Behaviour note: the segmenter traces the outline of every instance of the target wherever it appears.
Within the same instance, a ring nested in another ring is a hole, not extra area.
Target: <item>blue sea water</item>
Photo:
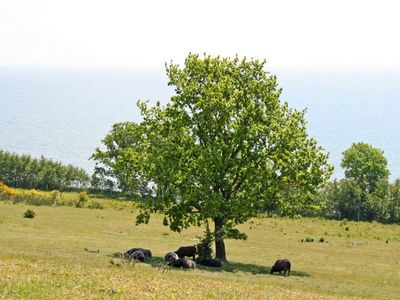
[[[0,149],[50,158],[82,167],[91,174],[95,162],[88,160],[95,148],[101,146],[101,140],[110,129],[113,123],[131,120],[136,121],[140,120],[140,113],[136,106],[137,99],[167,102],[174,90],[167,86],[167,78],[162,70],[91,69],[75,68],[42,68],[0,67]],[[278,70],[272,73],[277,74],[279,85],[283,88],[282,99],[297,109],[307,109],[306,118],[309,123],[309,132],[330,154],[330,161],[335,167],[334,177],[342,178],[343,172],[340,167],[341,153],[354,142],[364,141],[383,150],[388,160],[392,179],[400,178],[400,70],[322,70],[318,71],[302,70]]]

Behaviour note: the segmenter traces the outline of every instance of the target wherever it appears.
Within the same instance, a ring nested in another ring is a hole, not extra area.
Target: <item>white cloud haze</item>
[[[397,35],[400,28],[399,7],[396,1],[287,1],[130,1],[73,1],[69,0],[35,1],[1,0],[0,5],[0,65],[96,66],[147,68],[162,68],[165,62],[172,60],[179,62],[190,52],[226,55],[233,56],[237,53],[241,56],[266,58],[271,66],[316,68],[325,67],[400,67],[400,40]]]

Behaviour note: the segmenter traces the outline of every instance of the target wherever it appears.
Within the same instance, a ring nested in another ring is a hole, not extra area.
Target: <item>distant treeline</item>
[[[88,174],[81,168],[70,165],[66,165],[47,159],[42,156],[40,159],[34,158],[29,155],[20,155],[1,150],[0,151],[0,182],[3,182],[8,185],[17,188],[21,188],[47,190],[66,190],[86,188],[89,186],[90,178]]]
[[[329,182],[319,193],[317,201],[322,209],[320,212],[324,217],[340,219],[345,218],[351,220],[377,221],[387,223],[400,223],[400,179],[395,180],[392,184],[389,180],[390,171],[387,166],[387,160],[382,150],[365,143],[354,143],[351,147],[344,151],[341,166],[344,170],[345,178]]]
[[[320,216],[335,219],[344,219],[360,221],[377,221],[385,223],[400,223],[400,178],[393,183],[384,180],[380,181],[378,186],[373,191],[364,190],[357,181],[352,178],[344,178],[346,179],[337,180],[330,182],[321,190],[318,196],[320,203],[324,203],[323,208],[320,212]]]

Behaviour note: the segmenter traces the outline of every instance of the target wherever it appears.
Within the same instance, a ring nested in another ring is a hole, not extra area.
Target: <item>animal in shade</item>
[[[192,257],[193,261],[195,260],[195,255],[197,254],[197,250],[195,246],[182,246],[176,251],[175,252],[178,256],[180,258],[188,257]]]
[[[133,260],[138,260],[142,262],[144,262],[145,258],[145,254],[140,250],[136,250],[138,251],[131,252],[129,255],[129,258]]]
[[[179,259],[178,255],[174,252],[169,252],[165,254],[164,259],[165,262],[170,263],[174,261]]]
[[[184,268],[188,269],[189,268],[194,269],[196,268],[196,264],[194,261],[183,258],[177,258],[179,259],[170,262],[169,265],[176,268]]]
[[[131,255],[133,252],[138,251],[142,251],[145,256],[146,259],[152,257],[152,253],[151,250],[143,248],[133,248],[129,249],[126,253],[127,255]]]

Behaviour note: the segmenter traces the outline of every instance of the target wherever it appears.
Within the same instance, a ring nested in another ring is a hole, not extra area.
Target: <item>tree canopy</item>
[[[377,188],[378,184],[381,180],[387,181],[390,173],[387,166],[387,161],[382,150],[371,146],[368,143],[355,143],[348,149],[343,152],[343,158],[341,164],[345,171],[345,177],[347,178],[356,180],[364,191],[372,192]]]
[[[384,222],[399,222],[397,204],[398,203],[397,184],[391,185],[388,180],[389,172],[387,165],[387,160],[384,156],[383,151],[368,144],[364,143],[354,143],[352,146],[343,152],[343,158],[341,164],[345,171],[345,178],[327,185],[321,192],[322,197],[330,208],[330,215],[340,218],[346,218],[354,220],[376,220]]]
[[[243,239],[247,237],[234,227],[248,220],[267,207],[279,207],[283,209],[294,207],[314,206],[311,195],[321,187],[330,176],[332,168],[327,162],[327,156],[314,139],[308,137],[304,112],[292,109],[280,100],[281,90],[278,86],[276,78],[264,70],[265,61],[204,56],[189,54],[183,67],[173,63],[166,66],[170,86],[175,86],[175,94],[165,106],[158,104],[152,107],[146,102],[138,102],[144,120],[139,123],[121,123],[114,126],[113,130],[105,139],[106,150],[97,149],[93,157],[119,179],[120,183],[138,187],[144,184],[153,189],[153,196],[142,202],[141,211],[137,218],[137,223],[145,223],[149,221],[151,213],[158,212],[165,214],[167,222],[172,230],[179,231],[190,226],[213,222],[217,258],[226,260],[224,238]],[[288,200],[288,191],[297,196]]]

